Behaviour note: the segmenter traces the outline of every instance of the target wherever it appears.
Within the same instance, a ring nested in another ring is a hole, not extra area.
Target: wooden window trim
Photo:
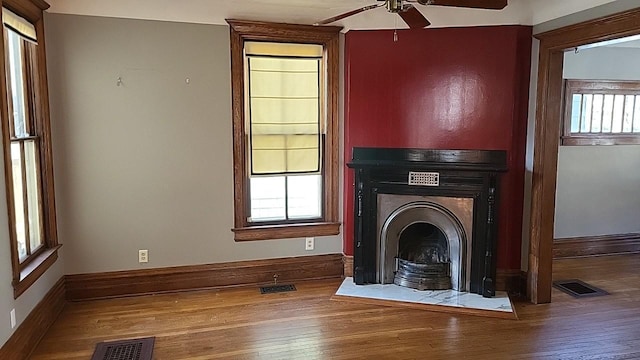
[[[36,81],[28,82],[29,86],[34,86],[33,93],[38,95],[28,100],[28,116],[39,119],[33,123],[35,133],[41,138],[38,145],[40,149],[40,180],[42,192],[41,205],[43,209],[44,245],[26,261],[21,264],[18,257],[13,199],[12,175],[10,145],[12,140],[10,136],[11,132],[9,121],[2,120],[2,130],[3,152],[5,168],[4,174],[5,178],[10,235],[12,268],[12,283],[14,290],[14,299],[23,293],[43,274],[54,264],[58,257],[58,249],[62,246],[58,244],[56,220],[53,175],[53,159],[51,141],[49,105],[46,66],[46,55],[43,16],[43,12],[50,6],[42,0],[2,0],[2,6],[23,17],[34,24],[38,38],[38,45],[35,52],[26,52],[25,65],[31,68]],[[0,108],[3,119],[9,119],[10,94],[7,87],[6,65],[4,40],[0,44],[3,56],[0,56],[0,91],[5,105]],[[37,68],[33,68],[33,64],[37,64]]]
[[[339,165],[338,97],[339,89],[339,33],[342,28],[334,26],[315,26],[232,20],[226,20],[230,27],[232,92],[233,137],[234,163],[234,226],[232,230],[236,241],[245,241],[335,235],[339,234],[340,226],[338,219],[339,189],[338,185]],[[247,158],[245,133],[244,66],[243,45],[245,41],[257,41],[307,43],[323,45],[324,50],[323,61],[327,75],[326,120],[327,131],[324,144],[323,169],[323,218],[318,221],[291,224],[259,225],[247,222],[248,214],[248,177],[246,163]]]
[[[594,93],[599,94],[628,95],[629,92],[637,92],[640,96],[640,81],[590,80],[582,80],[564,79],[564,105],[562,134],[560,140],[560,144],[564,146],[603,145],[629,145],[640,144],[640,134],[636,133],[617,133],[613,134],[609,133],[571,133],[571,119],[572,97],[575,93],[584,94]]]

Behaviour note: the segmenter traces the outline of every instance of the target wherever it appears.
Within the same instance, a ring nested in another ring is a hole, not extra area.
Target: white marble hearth
[[[469,310],[459,312],[480,315],[491,316],[493,311],[496,317],[516,318],[511,302],[506,292],[496,292],[496,296],[492,298],[485,298],[481,295],[465,292],[460,292],[452,290],[431,290],[421,291],[392,284],[378,284],[356,285],[351,277],[346,277],[335,294],[337,298],[345,297],[378,300],[382,303],[389,304],[394,301],[406,304],[424,305],[426,309],[437,311],[441,305],[442,312],[458,312],[454,310]]]

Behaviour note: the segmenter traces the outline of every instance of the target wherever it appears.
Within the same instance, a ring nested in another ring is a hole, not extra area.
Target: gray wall
[[[640,183],[640,144],[629,146],[561,146],[559,150],[556,199],[555,229],[554,237],[558,238],[640,232],[640,225],[637,215],[640,211],[640,194],[638,190]],[[581,50],[577,53],[565,52],[564,77],[570,79],[591,79],[640,80],[640,48],[597,47]]]
[[[47,18],[48,54],[59,234],[66,252],[65,273],[71,274],[210,263],[342,252],[341,236],[317,238],[314,251],[304,251],[304,239],[273,240],[235,243],[232,234],[233,216],[232,129],[230,83],[229,29],[223,26],[50,14]],[[138,249],[149,249],[149,264],[139,264],[137,260]]]
[[[9,235],[6,195],[5,191],[0,191],[0,302],[0,347],[5,343],[17,328],[51,288],[63,275],[64,251],[59,251],[59,258],[54,265],[45,272],[38,280],[16,299],[13,296],[12,276],[11,253]],[[12,330],[10,326],[10,310],[16,309],[16,314],[17,326]],[[3,173],[0,177],[0,189],[5,189],[5,178]],[[0,155],[0,173],[4,171],[3,159]]]
[[[596,47],[579,50],[577,54],[573,51],[565,52],[564,59],[564,79],[590,79],[613,80],[640,80],[640,48],[630,47]]]
[[[640,146],[564,146],[560,148],[558,168],[558,182],[556,200],[555,238],[640,232],[640,223],[637,216],[640,211],[640,194],[638,190],[640,183]]]

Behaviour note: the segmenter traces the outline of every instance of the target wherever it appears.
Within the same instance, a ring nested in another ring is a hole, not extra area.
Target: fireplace
[[[422,290],[433,290],[452,289],[460,291],[469,291],[468,281],[470,277],[470,257],[466,256],[471,250],[471,238],[473,199],[436,196],[429,196],[390,194],[378,194],[376,243],[378,248],[376,255],[378,263],[376,282],[383,284],[393,283]]]
[[[353,148],[353,160],[347,165],[356,171],[354,221],[354,282],[359,285],[371,283],[402,285],[420,290],[452,290],[477,293],[489,297],[495,295],[496,247],[497,219],[495,209],[498,173],[506,170],[506,155],[505,151],[366,148]]]

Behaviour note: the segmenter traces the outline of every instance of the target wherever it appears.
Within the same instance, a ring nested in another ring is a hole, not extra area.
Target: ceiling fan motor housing
[[[403,6],[403,0],[387,0],[386,3],[386,7],[389,12],[393,13],[397,13],[401,12],[406,11],[409,6],[410,8],[410,5],[406,4],[408,5]]]

